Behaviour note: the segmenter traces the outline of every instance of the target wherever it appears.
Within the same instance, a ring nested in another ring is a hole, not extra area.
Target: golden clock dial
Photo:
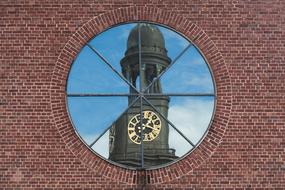
[[[140,114],[138,114],[132,117],[129,122],[128,125],[128,135],[131,141],[137,144],[141,144],[141,133],[143,133],[144,137],[143,141],[151,141],[158,137],[159,134],[161,129],[161,121],[157,114],[152,111],[143,111],[143,116],[142,125],[141,127],[140,118]]]

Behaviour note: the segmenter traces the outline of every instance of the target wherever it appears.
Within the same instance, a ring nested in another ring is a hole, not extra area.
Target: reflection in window
[[[207,63],[196,47],[179,34],[165,27],[148,23],[130,23],[114,27],[98,35],[84,46],[74,62],[69,74],[67,86],[67,99],[69,113],[76,131],[84,142],[99,155],[112,162],[129,168],[145,168],[160,167],[171,163],[190,152],[199,144],[208,130],[212,118],[215,105],[215,93],[213,79]]]

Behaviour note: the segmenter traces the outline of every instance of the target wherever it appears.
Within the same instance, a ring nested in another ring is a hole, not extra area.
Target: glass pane
[[[68,107],[71,118],[74,125],[78,133],[82,138],[88,145],[90,144],[98,137],[127,109],[128,101],[128,97],[68,97]]]
[[[180,131],[192,142],[196,145],[206,132],[211,121],[212,116],[214,111],[214,97],[170,97],[169,109],[168,116],[169,121],[173,123],[177,128]]]
[[[169,126],[169,146],[170,150],[174,151],[175,154],[178,158],[183,156],[193,149],[193,146],[182,136],[170,125]]]
[[[139,73],[138,66],[139,65],[138,60],[138,32],[135,28],[136,24],[132,23],[133,24],[126,24],[117,26],[102,33],[88,43],[93,47],[111,64],[114,69],[123,75],[125,79],[126,79],[134,86],[139,89],[138,83],[139,79],[137,78]]]
[[[109,158],[109,153],[112,143],[110,136],[110,130],[107,130],[98,140],[92,147],[92,149],[100,155],[107,159]],[[97,136],[96,138],[98,138]]]
[[[109,159],[120,164],[124,165],[128,167],[137,168],[141,167],[141,145],[140,114],[140,102],[138,99],[124,114],[115,121],[109,131]]]
[[[172,61],[189,45],[189,42],[183,37],[179,34],[170,29],[160,26],[158,26],[158,27],[162,34],[164,38],[165,44],[165,49],[166,47],[168,58],[169,56]]]
[[[148,119],[149,120],[145,122],[144,127],[144,162],[146,167],[156,166],[166,164],[175,160],[179,157],[175,154],[175,149],[170,148],[170,139],[172,134],[170,133],[169,128],[167,121],[156,112],[152,110],[147,110],[149,111],[145,111],[146,119]]]
[[[146,168],[159,165],[165,164],[176,159],[177,158],[174,153],[174,151],[169,148],[169,128],[167,123],[162,116],[167,117],[167,110],[164,105],[167,103],[167,100],[161,102],[161,99],[156,99],[148,96],[148,101],[143,100],[143,115],[142,126],[144,138],[143,142],[144,154],[144,165]],[[156,106],[154,107],[151,106]]]
[[[78,93],[129,93],[129,85],[124,81],[105,64],[89,47],[85,46],[77,57],[71,68],[68,79],[67,88],[67,94]],[[109,86],[112,85],[112,88]]]
[[[152,104],[148,104],[145,100],[143,106],[144,111],[143,113],[144,117],[143,121],[144,143],[144,162],[146,167],[150,167],[154,166],[163,165],[174,161],[181,156],[185,154],[193,148],[183,136],[173,129],[166,119],[168,116],[168,97],[160,97],[158,100],[153,97],[149,97],[147,100]],[[160,101],[165,98],[165,101]]]
[[[196,49],[193,45],[192,47],[187,50],[170,68],[166,73],[164,73],[160,79],[162,87],[162,91],[165,93],[214,93],[214,84],[208,67],[204,59]]]
[[[158,80],[152,84],[153,80],[168,67],[169,67],[171,63],[189,44],[187,40],[177,33],[169,29],[152,24],[148,24],[142,23],[140,29],[141,27],[142,60],[142,65],[141,63],[142,69],[142,85],[143,89],[149,88],[146,92],[155,93],[161,93],[162,91],[161,86],[161,82]]]
[[[118,72],[121,72],[121,68],[120,61],[125,55],[125,53],[127,49],[128,37],[130,33],[130,31],[134,28],[136,24],[133,23],[127,24],[117,26],[105,31],[94,38],[88,43],[97,50]]]

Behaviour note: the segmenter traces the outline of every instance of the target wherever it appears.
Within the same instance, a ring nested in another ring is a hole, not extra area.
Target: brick
[[[274,189],[281,189],[285,187],[285,172],[284,168],[285,158],[285,73],[284,54],[285,50],[284,19],[284,1],[277,0],[273,3],[260,0],[254,1],[177,1],[152,1],[148,0],[140,1],[66,1],[11,1],[5,0],[0,2],[1,15],[0,20],[0,136],[0,189],[181,189],[259,189],[263,188]],[[167,167],[145,171],[138,171],[121,168],[99,158],[83,144],[74,131],[66,110],[65,87],[69,69],[77,54],[87,41],[110,26],[129,21],[142,20],[166,25],[183,34],[201,50],[212,69],[216,84],[217,94],[217,106],[213,122],[206,137],[196,149],[179,161]]]

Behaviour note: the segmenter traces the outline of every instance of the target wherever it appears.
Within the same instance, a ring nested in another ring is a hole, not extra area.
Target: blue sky
[[[88,145],[94,140],[107,128],[111,125],[128,106],[127,97],[68,97],[68,109],[74,125],[80,135]],[[67,94],[80,93],[129,93],[129,86],[108,67],[89,47],[85,46],[81,51],[73,64],[69,75],[67,89]],[[211,75],[207,65],[197,49],[193,45],[177,61],[161,78],[162,87],[164,93],[214,93],[214,87]],[[214,107],[214,97],[171,97],[168,119],[192,141],[196,144],[206,131],[211,118]],[[126,24],[115,27],[104,32],[89,42],[96,50],[100,52],[117,71],[121,73],[120,61],[124,56],[126,49],[128,33],[136,24]],[[175,32],[163,27],[158,26],[163,34],[168,52],[168,56],[173,60],[189,43],[187,40]],[[177,156],[182,156],[192,148],[175,130],[170,129],[170,147],[176,149]],[[108,143],[109,139],[108,132],[94,145],[93,149],[104,157],[108,158]],[[185,143],[185,147],[180,145]]]

